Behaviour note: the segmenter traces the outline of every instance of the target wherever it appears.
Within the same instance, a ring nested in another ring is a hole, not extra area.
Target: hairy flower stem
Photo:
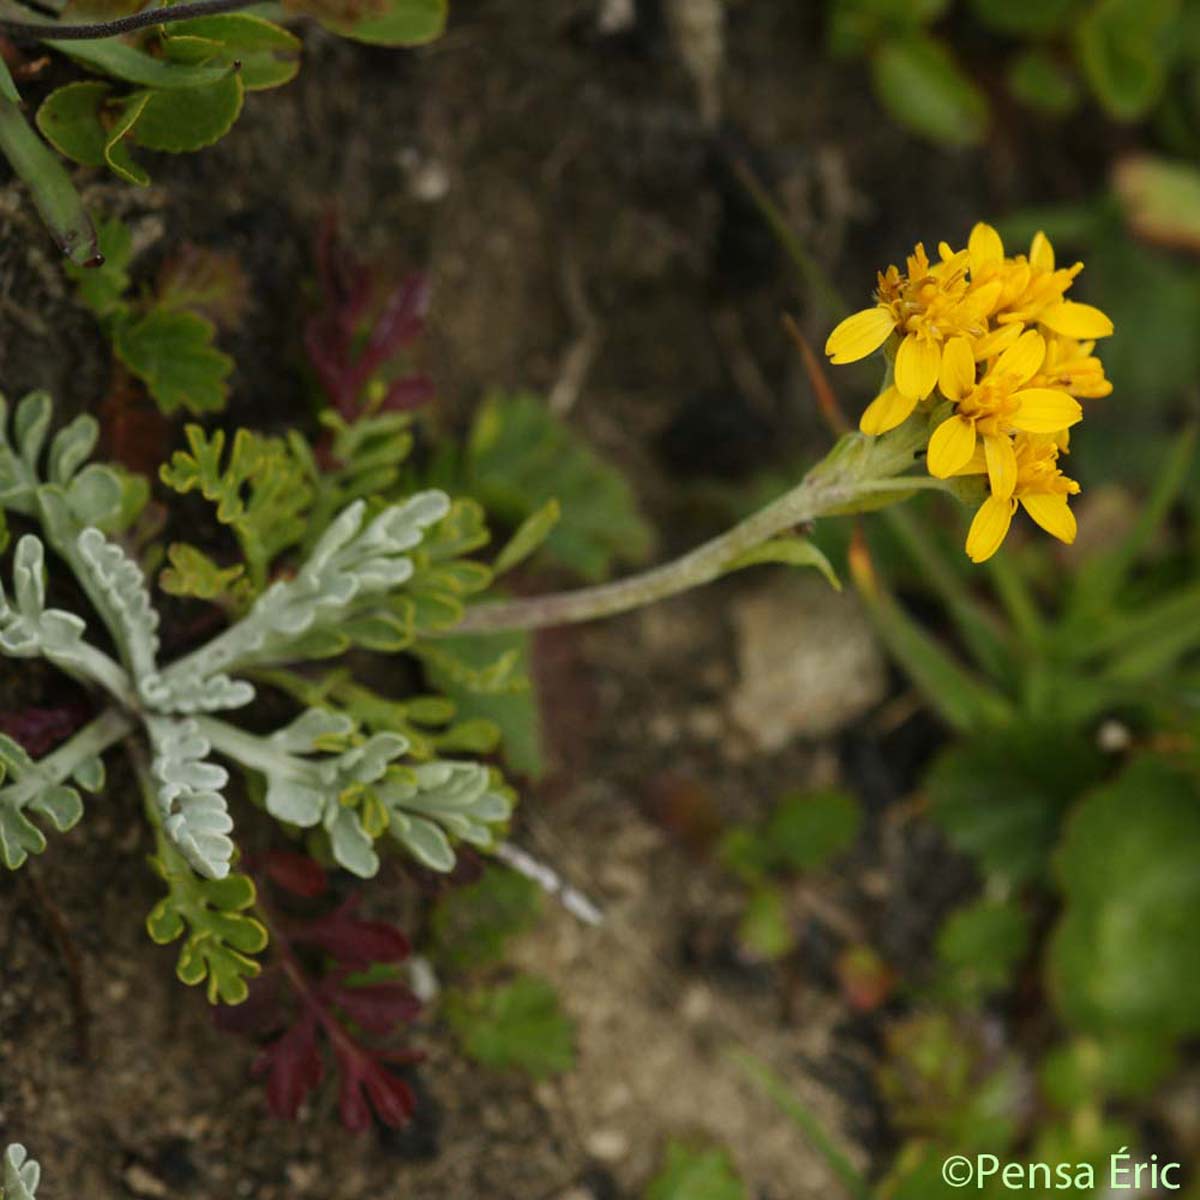
[[[26,37],[51,41],[104,39],[149,27],[187,19],[236,11],[254,6],[261,0],[190,0],[190,2],[161,7],[156,7],[105,22],[74,24],[65,24],[53,21],[26,21],[0,16],[0,33],[13,37]]]
[[[925,421],[913,419],[885,438],[868,439],[858,434],[846,435],[823,462],[814,467],[796,487],[722,534],[673,561],[619,581],[573,591],[502,602],[485,603],[471,608],[453,633],[477,633],[510,630],[528,630],[592,620],[629,611],[710,582],[738,566],[739,559],[772,537],[823,516],[873,507],[891,495],[896,501],[921,488],[946,489],[943,481],[927,477],[899,477],[910,465],[924,437]]]

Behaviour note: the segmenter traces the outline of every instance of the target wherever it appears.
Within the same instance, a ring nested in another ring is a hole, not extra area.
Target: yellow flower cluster
[[[1018,502],[1038,525],[1067,544],[1074,540],[1077,525],[1066,501],[1080,486],[1062,474],[1057,458],[1068,450],[1068,430],[1082,419],[1080,399],[1102,397],[1112,392],[1101,362],[1093,353],[1095,339],[1112,334],[1112,321],[1096,307],[1064,298],[1083,264],[1058,269],[1051,243],[1041,232],[1034,237],[1028,255],[1006,256],[999,234],[982,222],[971,231],[967,249],[954,252],[944,241],[939,247],[939,262],[931,263],[920,243],[908,258],[906,273],[893,266],[878,276],[876,304],[845,319],[831,333],[824,348],[834,364],[854,362],[882,348],[893,362],[892,383],[865,409],[859,425],[864,433],[877,436],[903,423],[919,404],[936,405],[935,390],[954,407],[930,438],[926,463],[931,474],[941,479],[964,474],[986,475],[990,493],[972,521],[965,548],[973,561],[982,562],[994,554],[1007,533]]]

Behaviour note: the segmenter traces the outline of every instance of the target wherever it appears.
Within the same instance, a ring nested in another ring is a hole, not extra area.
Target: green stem
[[[1015,567],[1012,558],[1002,549],[988,560],[987,567],[998,594],[1016,628],[1021,639],[1029,651],[1036,653],[1042,645],[1044,633],[1044,622],[1025,579]]]
[[[823,462],[812,469],[796,487],[722,534],[673,561],[622,580],[578,590],[510,601],[486,603],[470,608],[454,634],[536,629],[591,620],[632,610],[710,582],[727,572],[742,556],[775,535],[825,515],[853,511],[856,505],[872,496],[894,494],[898,500],[914,490],[929,488],[945,490],[942,480],[899,474],[909,467],[926,434],[924,420],[914,420],[894,433],[874,440],[859,434],[846,435]]]
[[[0,151],[8,160],[14,172],[29,188],[36,208],[61,250],[77,266],[99,266],[104,261],[98,250],[96,231],[62,162],[34,132],[16,104],[0,97]],[[0,33],[7,23],[0,21]]]

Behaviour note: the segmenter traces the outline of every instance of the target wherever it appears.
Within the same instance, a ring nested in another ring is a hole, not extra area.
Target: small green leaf
[[[492,567],[493,575],[497,577],[512,569],[541,546],[561,517],[561,507],[557,499],[551,498],[527,517],[518,528],[510,540],[497,557]]]
[[[151,91],[133,129],[133,141],[149,149],[174,153],[191,152],[213,144],[228,132],[241,112],[244,96],[244,86],[239,74],[230,74],[219,82],[206,86],[170,91]]]
[[[875,53],[872,59],[873,78],[877,94],[896,120],[913,131],[936,142],[954,146],[972,145],[981,142],[986,131],[988,112],[986,98],[941,43],[922,34],[886,42]]]
[[[314,12],[322,24],[343,36],[367,43],[389,46],[414,46],[427,43],[441,36],[445,27],[448,9],[448,0],[388,0],[384,11],[352,22],[338,21]]]
[[[1028,916],[1016,904],[983,900],[955,911],[947,919],[937,935],[936,946],[937,955],[955,993],[973,1001],[1010,986],[1014,971],[1029,946]]]
[[[771,863],[775,868],[801,872],[825,867],[833,858],[849,849],[857,838],[862,824],[861,809],[855,797],[846,792],[829,790],[813,792],[797,792],[784,797],[773,811],[762,836]]]
[[[248,599],[249,585],[245,577],[245,567],[243,563],[223,568],[196,547],[186,543],[172,543],[166,552],[170,565],[159,575],[159,585],[168,595],[189,596],[210,601],[228,599],[239,607]]]
[[[161,410],[168,415],[183,407],[193,414],[221,410],[225,405],[228,393],[227,380],[233,368],[233,360],[213,346],[214,328],[208,320],[189,312],[170,312],[153,307],[144,317],[134,323],[120,326],[114,335],[114,352],[126,367],[144,381]]]
[[[726,571],[740,570],[753,565],[773,563],[794,566],[810,566],[816,568],[835,590],[841,591],[841,582],[825,554],[811,540],[795,535],[782,535],[763,542],[740,555],[726,567]]]
[[[785,957],[792,949],[795,941],[789,918],[786,898],[781,889],[771,884],[764,884],[754,890],[749,897],[738,925],[738,939],[751,953],[759,958],[772,961]]]
[[[570,1070],[574,1064],[574,1025],[560,1008],[557,994],[550,984],[530,976],[520,976],[511,983],[492,988],[450,993],[445,1000],[445,1016],[468,1056],[485,1066],[496,1069],[517,1069],[538,1080]]]
[[[1132,1033],[1121,1030],[1110,1030],[1101,1038],[1080,1037],[1048,1053],[1039,1073],[1043,1089],[1052,1103],[1067,1112],[1083,1109],[1108,1099],[1138,1099],[1150,1093],[1175,1066],[1177,1057],[1169,1040],[1157,1033]]]
[[[645,1200],[749,1200],[749,1192],[736,1175],[728,1153],[720,1149],[696,1149],[679,1142],[673,1142],[668,1146],[665,1165],[650,1183],[645,1194]]]
[[[55,148],[72,160],[88,166],[108,165],[120,178],[142,187],[149,182],[148,176],[132,159],[124,140],[143,111],[149,93],[134,93],[122,99],[113,99],[110,84],[96,81],[82,81],[59,88],[44,100],[37,114],[38,127]]]
[[[101,222],[97,229],[98,245],[105,262],[100,266],[87,268],[67,264],[65,271],[76,283],[78,297],[101,321],[125,310],[123,299],[130,286],[130,278],[127,270],[132,256],[132,239],[129,229],[115,217]]]

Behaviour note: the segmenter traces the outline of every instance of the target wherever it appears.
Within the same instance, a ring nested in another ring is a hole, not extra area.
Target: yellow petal
[[[1013,345],[1021,336],[1024,326],[1019,321],[1001,325],[974,341],[973,350],[976,361],[982,361],[993,357]]]
[[[939,375],[939,386],[942,393],[947,399],[958,402],[972,390],[975,384],[975,358],[968,340],[963,337],[954,337],[947,342],[942,353]]]
[[[1069,545],[1074,542],[1077,530],[1076,519],[1070,509],[1066,495],[1032,494],[1021,498],[1021,502],[1032,519],[1048,533]]]
[[[997,374],[1002,373],[1015,378],[1020,383],[1026,382],[1040,369],[1045,357],[1045,341],[1036,330],[1027,330],[1007,349],[1000,356],[994,369]]]
[[[890,386],[871,403],[860,417],[860,428],[863,433],[873,436],[878,436],[902,424],[912,412],[917,402],[914,397],[905,397],[896,387]]]
[[[1016,487],[1018,469],[1016,456],[1012,441],[1007,435],[988,435],[983,440],[990,486],[993,495],[1006,500],[1011,497]]]
[[[904,395],[920,400],[929,395],[937,381],[941,357],[941,347],[938,342],[908,334],[902,342],[896,357],[894,378],[895,384]]]
[[[977,273],[986,268],[1000,263],[1004,256],[1003,243],[997,231],[989,225],[981,222],[975,225],[970,234],[968,244],[972,272]]]
[[[1078,401],[1063,391],[1046,388],[1031,388],[1014,393],[1012,399],[1021,406],[1009,421],[1013,428],[1027,433],[1055,433],[1068,428],[1082,419],[1083,411]]]
[[[1032,266],[1039,271],[1052,272],[1055,267],[1055,258],[1052,245],[1044,233],[1040,230],[1033,236],[1029,256],[1029,261]]]
[[[973,519],[966,541],[966,552],[973,562],[980,563],[991,557],[999,547],[1007,534],[1015,507],[1015,501],[992,496],[985,500]]]
[[[981,285],[974,286],[961,303],[956,315],[961,323],[972,324],[983,321],[997,307],[1003,292],[1003,283],[999,278]]]
[[[1113,323],[1107,315],[1093,306],[1073,301],[1064,300],[1051,306],[1039,315],[1039,321],[1053,331],[1065,336],[1082,340],[1107,336],[1113,334]]]
[[[825,347],[825,352],[835,364],[851,363],[866,357],[878,349],[887,340],[895,326],[894,318],[889,310],[880,305],[856,313],[840,322],[828,337]]]
[[[927,464],[930,474],[938,478],[947,478],[959,472],[971,459],[975,449],[976,435],[974,422],[958,416],[952,416],[937,427],[930,440],[927,453]]]

